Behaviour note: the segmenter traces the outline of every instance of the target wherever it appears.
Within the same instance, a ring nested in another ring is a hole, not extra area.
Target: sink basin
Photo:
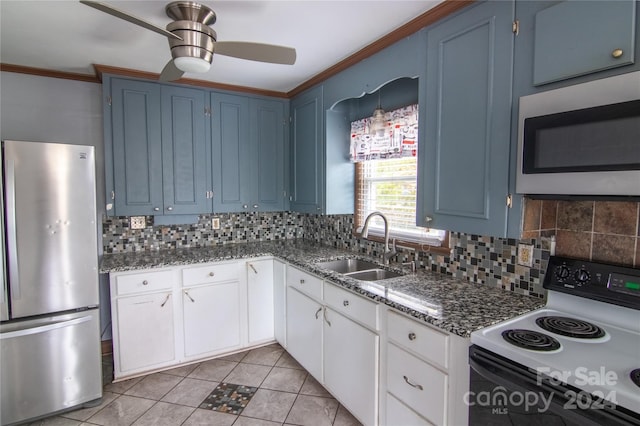
[[[376,281],[391,278],[402,276],[400,273],[388,270],[380,269],[370,269],[368,270],[364,270],[362,271],[349,273],[345,275],[358,280],[365,281]]]
[[[366,270],[379,269],[379,265],[375,263],[367,261],[356,259],[340,259],[342,260],[337,260],[325,262],[320,262],[316,264],[320,267],[326,269],[343,274],[353,273]]]

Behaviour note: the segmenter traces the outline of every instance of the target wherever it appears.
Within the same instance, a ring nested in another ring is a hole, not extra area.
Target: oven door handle
[[[514,363],[472,344],[469,349],[469,363],[474,370],[486,379],[511,391],[543,393],[547,395],[553,394],[550,409],[579,424],[586,425],[600,426],[604,424],[640,425],[640,419],[623,407],[617,407],[613,404],[601,400],[602,407],[595,409],[565,409],[567,403],[575,402],[575,394],[580,398],[581,392],[577,389],[561,384],[551,383],[538,373],[520,365],[514,366]]]

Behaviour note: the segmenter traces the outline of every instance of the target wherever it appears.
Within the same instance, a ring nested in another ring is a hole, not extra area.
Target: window
[[[400,241],[421,245],[442,246],[446,236],[446,231],[425,228],[416,226],[417,164],[416,156],[379,160],[369,160],[356,163],[356,227],[361,229],[367,216],[374,211],[379,211],[386,215],[389,222],[391,236]],[[369,236],[384,236],[384,225],[382,219],[378,216],[374,216],[369,222]]]

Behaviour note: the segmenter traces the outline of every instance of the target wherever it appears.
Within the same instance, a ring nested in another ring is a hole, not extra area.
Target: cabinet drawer
[[[170,289],[172,286],[172,271],[168,270],[162,271],[148,271],[137,273],[115,276],[116,292],[118,296],[135,293],[157,291],[157,290]]]
[[[319,278],[292,267],[287,267],[287,285],[296,288],[302,292],[307,294],[317,299],[322,299],[322,289],[323,281]]]
[[[447,375],[414,356],[392,344],[388,344],[388,361],[387,376],[388,390],[410,408],[436,425],[441,425],[445,423],[445,416],[447,400]]]
[[[421,417],[416,413],[397,399],[391,394],[387,393],[386,402],[387,400],[387,425],[419,426],[428,426],[433,425]]]
[[[240,275],[239,270],[238,263],[226,263],[222,264],[210,264],[202,266],[187,268],[183,269],[182,272],[183,286],[187,286],[201,284],[234,280],[238,280]]]
[[[378,311],[378,304],[339,287],[328,283],[324,283],[324,300],[328,306],[341,313],[358,321],[375,330],[379,330]]]
[[[448,367],[448,344],[449,336],[445,334],[432,329],[415,321],[405,317],[390,310],[388,316],[388,334],[389,338],[399,345],[412,351],[428,360],[446,368]]]

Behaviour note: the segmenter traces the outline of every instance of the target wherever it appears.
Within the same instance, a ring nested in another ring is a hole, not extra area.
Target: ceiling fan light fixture
[[[174,61],[175,66],[186,73],[204,73],[210,70],[211,63],[204,59],[196,57],[176,57]]]

